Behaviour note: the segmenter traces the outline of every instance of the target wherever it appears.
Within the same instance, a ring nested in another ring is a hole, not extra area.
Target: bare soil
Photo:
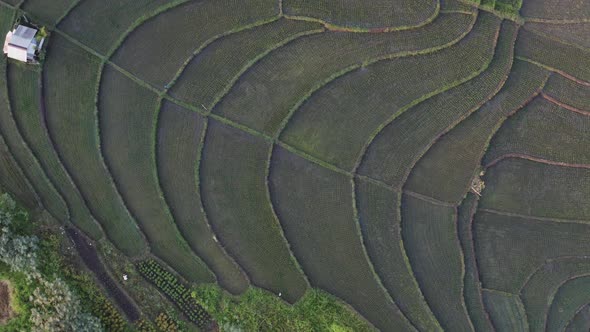
[[[14,312],[11,306],[11,288],[9,282],[1,279],[0,284],[0,325],[5,324],[8,320],[14,316]]]

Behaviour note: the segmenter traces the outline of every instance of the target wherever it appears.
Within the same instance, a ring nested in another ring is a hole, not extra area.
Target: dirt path
[[[11,306],[11,291],[10,282],[2,280],[0,283],[0,325],[6,323],[9,319],[13,317],[14,313]]]

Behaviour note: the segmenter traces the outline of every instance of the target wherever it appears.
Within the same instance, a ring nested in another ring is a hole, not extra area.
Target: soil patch
[[[11,305],[11,290],[10,283],[4,280],[0,280],[0,325],[5,324],[8,320],[14,316],[14,312]]]

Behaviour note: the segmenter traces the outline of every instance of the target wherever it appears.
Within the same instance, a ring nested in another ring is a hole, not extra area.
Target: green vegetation
[[[290,329],[294,331],[326,331],[335,332],[368,331],[374,330],[366,322],[360,319],[347,308],[340,305],[336,299],[324,292],[316,290],[309,290],[295,306],[289,306],[275,296],[262,290],[251,288],[238,298],[229,297],[214,286],[200,286],[193,289],[192,295],[213,317],[224,330],[240,329],[246,331],[266,331],[280,329]]]

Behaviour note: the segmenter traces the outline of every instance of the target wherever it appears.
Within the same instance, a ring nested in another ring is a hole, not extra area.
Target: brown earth
[[[14,313],[11,306],[11,289],[10,285],[8,281],[2,280],[0,283],[0,324],[5,324],[9,319],[13,317]]]

